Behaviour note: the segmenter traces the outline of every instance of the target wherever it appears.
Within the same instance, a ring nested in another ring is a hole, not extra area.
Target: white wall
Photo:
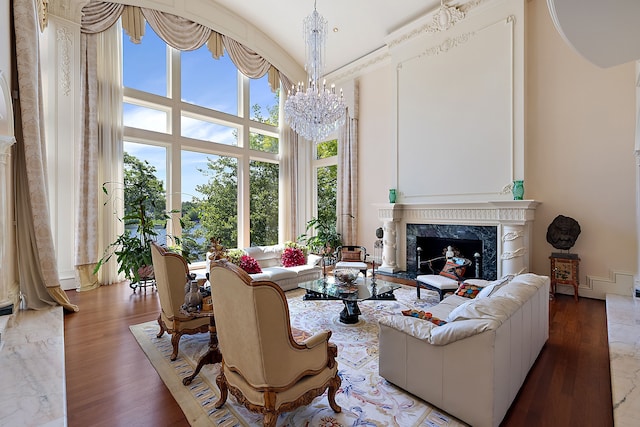
[[[11,84],[11,69],[10,65],[11,57],[10,26],[10,0],[0,0],[0,70],[2,70],[8,83]]]
[[[555,29],[544,1],[527,2],[528,51],[527,56],[527,107],[526,196],[543,202],[536,212],[533,243],[534,247],[533,267],[536,272],[549,273],[549,254],[556,251],[546,240],[546,228],[559,213],[574,218],[581,224],[582,232],[571,252],[579,253],[581,260],[580,277],[581,285],[585,285],[587,275],[609,277],[614,270],[635,273],[637,248],[636,240],[637,230],[636,224],[634,136],[635,128],[635,69],[633,63],[606,69],[599,68],[585,60],[567,45]]]
[[[556,216],[561,214],[575,218],[581,224],[582,232],[572,250],[581,257],[580,274],[581,293],[588,295],[590,283],[596,278],[614,278],[614,271],[633,275],[637,268],[634,136],[635,126],[635,100],[634,63],[607,69],[601,69],[587,62],[566,45],[554,28],[545,2],[540,0],[525,1],[526,28],[525,59],[525,175],[525,198],[542,202],[536,211],[532,238],[531,271],[541,274],[550,274],[548,256],[556,251],[546,240],[547,227]],[[381,225],[377,218],[376,204],[388,202],[387,191],[394,182],[388,161],[393,158],[394,115],[389,106],[394,101],[391,93],[395,71],[389,66],[360,77],[360,130],[359,153],[361,161],[359,180],[359,240],[368,248],[373,248],[375,229]],[[416,181],[422,177],[421,171],[411,171]],[[604,287],[616,285],[605,280]],[[482,179],[481,168],[477,176]],[[416,139],[416,144],[425,142]]]

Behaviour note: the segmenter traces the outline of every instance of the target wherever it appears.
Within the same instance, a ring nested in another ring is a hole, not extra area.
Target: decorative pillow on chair
[[[283,250],[281,260],[283,267],[292,267],[296,266],[305,265],[306,263],[305,255],[303,250],[299,248],[288,247]]]
[[[482,289],[482,287],[469,283],[464,282],[460,285],[454,294],[463,297],[472,299],[476,297]]]
[[[466,270],[466,266],[458,264],[454,261],[448,260],[440,273],[440,275],[456,280],[459,280],[458,277],[462,277]]]
[[[402,312],[403,316],[415,317],[423,320],[427,320],[433,323],[437,326],[441,326],[447,323],[446,321],[433,316],[430,312],[419,311],[414,309],[404,310]]]
[[[360,262],[361,260],[361,252],[360,250],[350,251],[346,250],[342,250],[341,253],[341,261],[350,262]]]
[[[240,258],[239,267],[241,268],[249,274],[254,274],[262,272],[261,268],[256,260],[252,257],[248,255],[244,255]]]

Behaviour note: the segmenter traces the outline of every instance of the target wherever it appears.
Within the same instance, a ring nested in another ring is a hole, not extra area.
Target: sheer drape
[[[16,161],[15,165],[16,177],[16,207],[18,267],[21,291],[26,296],[27,308],[39,309],[58,304],[71,311],[78,311],[78,307],[70,303],[65,293],[60,286],[50,221],[50,216],[46,177],[46,164],[41,81],[40,74],[38,20],[33,0],[14,0],[13,4],[19,100],[16,103]]]
[[[350,117],[349,110],[346,111],[347,116],[345,124],[341,129],[338,141],[338,167],[337,200],[338,229],[342,236],[343,244],[352,245],[358,244],[357,239],[357,220],[358,216],[357,205],[357,198],[358,190],[357,185],[358,167],[357,144],[358,140],[357,133],[358,119]]]
[[[122,206],[103,206],[101,199],[102,195],[101,184],[108,181],[122,182],[122,122],[121,31],[119,25],[115,25],[125,6],[99,2],[94,2],[85,6],[81,30],[81,98],[83,102],[83,124],[80,145],[78,210],[76,230],[76,247],[75,260],[79,291],[95,289],[100,283],[109,284],[123,280],[118,274],[115,260],[106,264],[99,272],[99,277],[93,274],[97,260],[101,255],[100,251],[116,238],[123,230],[122,223],[113,220],[113,209],[122,214]],[[117,201],[123,197],[115,197]]]

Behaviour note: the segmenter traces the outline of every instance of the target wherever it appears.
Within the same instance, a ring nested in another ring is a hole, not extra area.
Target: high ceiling
[[[383,46],[385,37],[392,32],[433,10],[440,5],[440,0],[402,0],[398,1],[380,0],[317,0],[316,9],[328,22],[325,73],[331,72]],[[313,11],[314,0],[215,0],[216,2],[252,23],[286,50],[302,66],[305,61],[305,49],[302,26],[303,19]],[[452,5],[461,2],[447,1]]]

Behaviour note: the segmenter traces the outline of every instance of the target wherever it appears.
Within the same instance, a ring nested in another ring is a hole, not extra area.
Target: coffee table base
[[[340,322],[347,324],[356,324],[359,320],[359,316],[361,312],[358,306],[357,301],[348,301],[344,300],[343,302],[345,307],[341,312],[339,318]]]
[[[344,307],[340,314],[339,319],[341,323],[348,324],[354,324],[358,322],[361,312],[358,305],[358,301],[335,297],[322,293],[307,289],[305,295],[303,296],[303,300],[338,300],[343,301]],[[379,294],[375,294],[365,300],[396,300],[392,290]]]

